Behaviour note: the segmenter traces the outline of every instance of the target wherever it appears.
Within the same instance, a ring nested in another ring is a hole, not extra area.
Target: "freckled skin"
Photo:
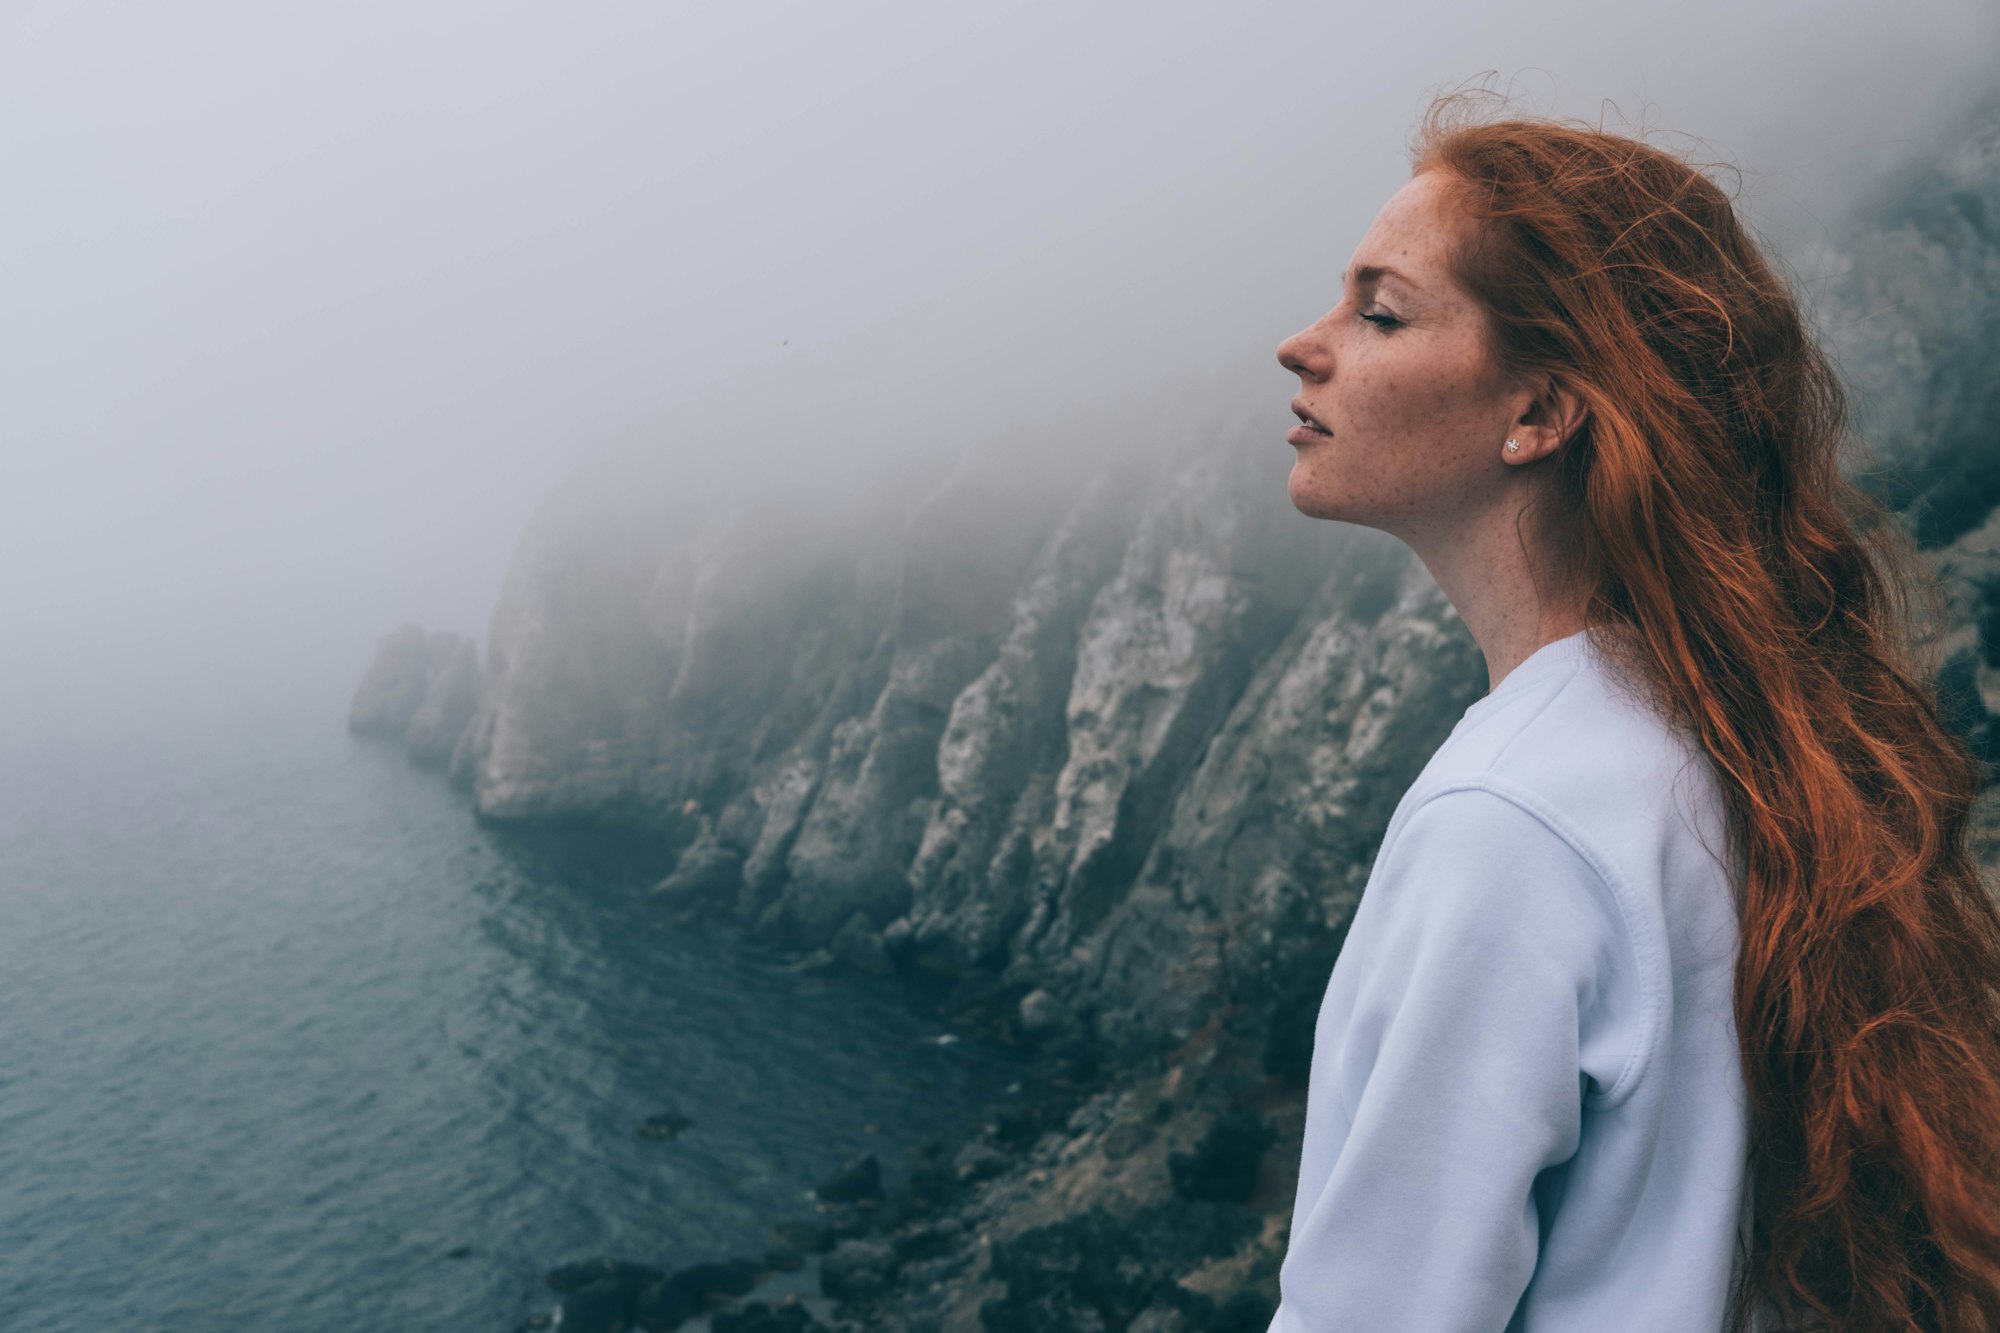
[[[1332,432],[1297,446],[1288,495],[1302,514],[1378,528],[1404,540],[1422,559],[1483,649],[1493,685],[1541,644],[1583,628],[1578,606],[1547,600],[1561,581],[1532,518],[1515,521],[1548,480],[1547,460],[1582,421],[1575,394],[1546,380],[1510,383],[1494,360],[1483,312],[1449,271],[1449,257],[1471,234],[1471,224],[1436,172],[1417,174],[1386,202],[1353,253],[1339,305],[1277,347],[1278,361],[1300,377],[1297,404]],[[1388,267],[1403,276],[1355,281],[1362,267]],[[1521,447],[1510,455],[1503,446],[1512,437]]]

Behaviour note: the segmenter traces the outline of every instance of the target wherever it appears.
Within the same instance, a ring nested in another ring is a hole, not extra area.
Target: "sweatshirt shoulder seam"
[[[1640,1007],[1638,1033],[1620,1073],[1610,1086],[1586,1097],[1592,1105],[1606,1110],[1628,1099],[1651,1061],[1665,1013],[1664,981],[1659,958],[1650,941],[1642,943],[1641,922],[1645,919],[1624,876],[1582,831],[1544,799],[1504,779],[1487,774],[1457,779],[1427,789],[1399,822],[1398,833],[1422,807],[1449,793],[1466,790],[1484,791],[1519,808],[1559,838],[1594,871],[1614,902],[1639,982]]]

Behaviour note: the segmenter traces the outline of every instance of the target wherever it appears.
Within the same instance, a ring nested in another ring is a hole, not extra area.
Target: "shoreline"
[[[924,1333],[1057,1333],[1067,1329],[1122,1327],[1141,1333],[1263,1333],[1277,1304],[1276,1275],[1288,1233],[1304,1107],[1304,1085],[1260,1070],[1258,1055],[1227,1009],[1170,1052],[1128,1064],[1108,1063],[1100,1046],[1073,1037],[1042,1046],[1020,1042],[1000,998],[990,995],[960,1008],[940,1004],[937,1016],[961,1031],[1029,1051],[1018,1083],[989,1100],[961,1133],[931,1134],[908,1146],[915,1167],[906,1181],[884,1193],[864,1153],[815,1187],[834,1198],[769,1221],[764,1254],[711,1259],[664,1274],[606,1256],[600,1280],[560,1294],[516,1328],[598,1333],[621,1329],[689,1333],[851,1333],[896,1329]],[[791,966],[843,968],[809,952],[792,955]]]

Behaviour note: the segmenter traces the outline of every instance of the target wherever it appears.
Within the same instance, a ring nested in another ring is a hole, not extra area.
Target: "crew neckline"
[[[1582,660],[1591,649],[1590,632],[1586,629],[1550,641],[1540,646],[1520,662],[1496,685],[1467,708],[1465,716],[1470,716],[1485,706],[1534,682]]]

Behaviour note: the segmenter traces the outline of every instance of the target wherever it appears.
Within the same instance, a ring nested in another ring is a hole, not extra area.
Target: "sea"
[[[465,796],[391,747],[347,735],[344,690],[264,690],[255,706],[218,702],[8,729],[0,743],[0,1329],[12,1333],[430,1330],[506,1333],[558,1303],[541,1276],[554,1265],[599,1254],[672,1267],[765,1253],[772,1221],[814,1212],[811,1187],[860,1153],[875,1152],[893,1190],[928,1134],[956,1132],[1018,1083],[1019,1054],[941,1021],[933,1002],[894,977],[789,970],[779,953],[733,925],[672,928],[646,894],[661,867],[591,833],[529,835],[480,826]],[[692,1122],[671,1138],[641,1136],[640,1122],[673,1111]]]

